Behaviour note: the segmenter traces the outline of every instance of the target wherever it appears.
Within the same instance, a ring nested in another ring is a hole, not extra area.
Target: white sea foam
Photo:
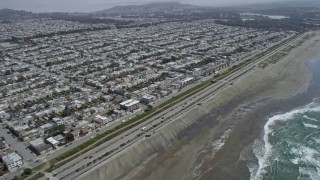
[[[299,162],[300,162],[307,165],[311,165],[320,168],[320,159],[318,158],[320,154],[317,150],[304,146],[301,145],[299,148],[292,148],[291,151],[292,154],[296,155],[297,158],[298,156]]]
[[[219,139],[214,141],[211,145],[212,151],[211,158],[213,158],[216,153],[220,150],[225,143],[226,140],[229,136],[232,131],[232,129],[228,129],[228,130],[224,132],[224,133]]]
[[[304,180],[308,178],[309,180],[309,178],[313,180],[319,180],[320,178],[319,173],[319,169],[317,168],[303,167],[299,167],[299,175],[297,179],[300,180]],[[306,175],[308,176],[310,177],[306,177]]]
[[[295,159],[291,159],[291,162],[296,165],[299,164],[299,158],[293,158]]]
[[[303,123],[303,124],[305,127],[318,129],[319,127],[316,125],[307,123]]]
[[[318,138],[312,138],[312,140],[314,140],[316,144],[320,144],[320,139]]]
[[[302,145],[301,145],[297,148],[292,148],[290,153],[294,154],[297,157],[292,160],[293,163],[296,162],[295,164],[299,164],[302,166],[299,166],[299,175],[298,179],[305,179],[307,175],[308,176],[313,180],[319,180],[320,178],[320,170],[319,172],[320,164],[320,159],[316,157],[320,156],[319,151],[316,150]]]
[[[317,122],[320,121],[316,119],[308,116],[306,115],[304,115],[303,118],[313,121]]]
[[[256,171],[251,173],[250,178],[252,180],[258,180],[262,179],[264,175],[269,164],[269,160],[272,154],[272,145],[269,140],[269,136],[273,131],[273,125],[278,121],[286,121],[292,119],[297,115],[306,113],[307,112],[320,112],[320,107],[318,103],[314,102],[305,106],[291,111],[283,114],[276,115],[270,118],[269,119],[265,125],[264,128],[263,143],[264,141],[264,151],[255,150],[256,146],[253,147],[254,153],[257,153],[256,156],[258,160],[258,164],[259,166]],[[261,155],[261,152],[263,152],[263,155]]]
[[[192,160],[189,167],[188,168],[191,173],[191,176],[192,178],[196,178],[200,176],[202,172],[201,169],[201,167],[205,161],[202,160],[200,163],[197,161],[201,155],[209,153],[211,153],[211,157],[208,160],[212,159],[218,151],[222,148],[225,143],[225,141],[229,136],[232,131],[232,129],[229,129],[223,133],[220,137],[220,138],[213,141],[206,145],[202,148],[200,153],[196,154],[192,157]],[[185,179],[189,179],[187,178],[182,178]],[[189,175],[186,176],[190,177]]]

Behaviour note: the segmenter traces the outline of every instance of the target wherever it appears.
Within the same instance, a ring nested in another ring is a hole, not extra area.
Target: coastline
[[[183,179],[190,179],[202,177],[204,179],[212,174],[219,175],[219,173],[212,171],[203,172],[201,169],[212,169],[217,166],[217,163],[210,163],[211,159],[217,162],[224,161],[225,157],[229,155],[233,150],[236,157],[240,153],[234,152],[235,147],[232,138],[242,126],[246,126],[250,134],[258,136],[263,125],[264,121],[241,121],[234,116],[240,108],[245,111],[252,108],[249,104],[258,100],[269,99],[286,99],[306,90],[309,85],[311,77],[310,72],[304,62],[307,60],[317,58],[319,54],[317,50],[320,49],[319,36],[317,36],[307,41],[301,46],[293,50],[289,55],[279,62],[264,69],[257,69],[247,75],[225,90],[212,97],[200,106],[179,117],[177,120],[163,128],[153,136],[132,146],[114,158],[82,176],[80,179],[122,179]],[[222,151],[214,150],[217,143],[223,144]],[[243,147],[250,143],[248,139],[240,143]],[[204,149],[211,149],[207,152],[196,156]],[[229,134],[223,133],[230,129],[234,130]],[[207,158],[209,161],[205,162],[197,162]],[[221,136],[225,136],[220,143],[216,140],[221,140]],[[196,168],[197,172],[189,171]],[[247,176],[249,174],[244,174],[243,177]],[[211,157],[206,157],[209,153]],[[234,141],[239,139],[233,138]]]
[[[248,172],[249,164],[258,164],[258,160],[255,156],[255,140],[263,141],[265,134],[264,130],[268,123],[273,123],[271,117],[275,117],[276,115],[294,111],[295,110],[304,107],[308,104],[312,103],[315,98],[320,98],[320,79],[318,78],[320,74],[320,59],[308,61],[308,65],[313,73],[312,79],[308,89],[287,99],[270,99],[250,104],[238,109],[237,113],[233,114],[233,118],[237,117],[240,121],[219,153],[214,157],[210,163],[214,164],[214,168],[209,172],[204,173],[199,179],[251,179],[251,173]],[[243,109],[248,109],[249,107],[250,111],[243,111]],[[261,179],[256,177],[252,179]],[[225,177],[227,173],[228,177]]]

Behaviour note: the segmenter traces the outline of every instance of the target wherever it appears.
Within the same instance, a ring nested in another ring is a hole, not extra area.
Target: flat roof
[[[59,144],[59,142],[52,137],[48,137],[50,138],[47,138],[47,141],[53,145]]]
[[[98,119],[105,120],[109,119],[108,118],[104,116],[98,115],[94,116]]]
[[[45,144],[44,139],[42,138],[38,138],[29,142],[31,145],[35,147],[40,145]]]
[[[156,98],[156,96],[147,94],[142,97],[145,99],[149,99]]]
[[[139,101],[131,99],[128,100],[121,103],[120,104],[120,105],[127,106],[128,107],[139,103]]]
[[[191,77],[190,77],[183,80],[185,82],[195,79]]]
[[[2,158],[5,163],[6,164],[10,164],[16,161],[22,160],[22,158],[18,153],[14,152],[13,152],[11,153],[10,153],[6,155],[5,154]]]
[[[26,125],[19,126],[15,126],[13,129],[16,131],[25,130],[29,128],[29,127],[26,123]]]

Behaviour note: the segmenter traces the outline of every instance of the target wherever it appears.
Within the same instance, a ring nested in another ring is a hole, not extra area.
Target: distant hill
[[[37,15],[31,12],[29,12],[21,10],[4,9],[0,9],[0,19],[5,20],[14,19],[18,18],[19,19],[31,18],[29,17],[37,16]]]
[[[201,8],[200,6],[196,6],[187,4],[182,4],[178,2],[164,2],[162,3],[152,3],[141,5],[132,5],[122,6],[118,6],[108,9],[100,11],[94,12],[94,14],[127,14],[146,13],[156,13],[168,11],[175,12],[173,11],[178,11],[192,9],[197,9]]]

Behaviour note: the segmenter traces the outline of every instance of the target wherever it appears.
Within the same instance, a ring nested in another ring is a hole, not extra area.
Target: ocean
[[[251,180],[265,179],[280,180],[290,180],[294,179],[303,180],[307,179],[316,180],[320,180],[320,98],[317,98],[311,103],[284,113],[275,115],[269,118],[264,127],[264,133],[263,138],[255,140],[253,147],[253,152],[259,163],[254,163],[248,164]]]

